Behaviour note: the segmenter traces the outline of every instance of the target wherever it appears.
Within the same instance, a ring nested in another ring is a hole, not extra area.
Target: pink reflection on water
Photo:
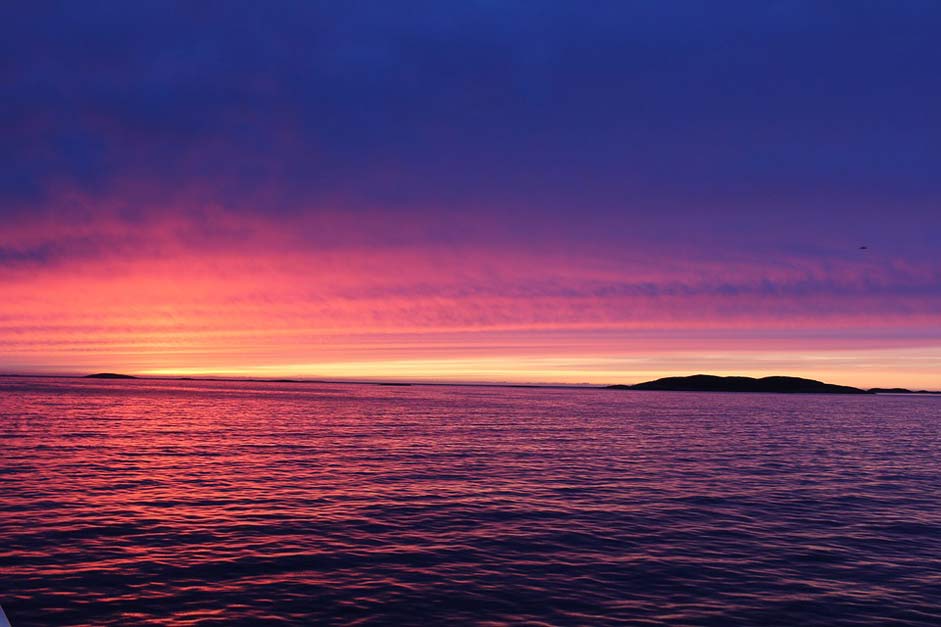
[[[417,616],[433,622],[611,623],[643,619],[655,625],[710,620],[744,624],[756,616],[778,616],[799,624],[835,606],[847,617],[878,617],[903,625],[912,611],[931,616],[941,522],[934,471],[941,462],[937,399],[640,393],[592,390],[203,382],[0,379],[0,423],[6,454],[0,472],[0,562],[6,607],[15,624],[104,625],[304,624],[343,621],[414,623]],[[904,571],[904,583],[889,576]]]

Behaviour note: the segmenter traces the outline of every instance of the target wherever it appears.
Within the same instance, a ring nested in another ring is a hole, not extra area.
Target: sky
[[[154,375],[206,375],[457,381],[631,383],[661,376],[698,373],[807,376],[856,386],[895,385],[941,389],[941,175],[941,5],[933,0],[532,2],[499,1],[363,2],[158,2],[6,3],[0,10],[0,372],[81,374],[103,370]]]

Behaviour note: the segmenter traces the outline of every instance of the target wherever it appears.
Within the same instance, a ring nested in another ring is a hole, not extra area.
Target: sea
[[[0,378],[0,603],[13,626],[392,625],[672,625],[746,626],[941,625],[941,396],[866,396],[640,392],[603,389],[46,378]]]

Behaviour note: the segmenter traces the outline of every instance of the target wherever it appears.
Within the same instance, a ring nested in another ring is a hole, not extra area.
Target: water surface
[[[58,625],[550,624],[555,625],[941,625],[941,397],[724,394],[478,387],[350,385],[0,378],[0,600],[15,627]]]

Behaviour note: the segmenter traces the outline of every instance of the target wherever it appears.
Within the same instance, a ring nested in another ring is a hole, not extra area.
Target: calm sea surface
[[[543,624],[548,625],[941,625],[941,397],[875,397],[634,392],[599,390],[44,379],[0,379],[0,601],[15,627],[81,625]]]

